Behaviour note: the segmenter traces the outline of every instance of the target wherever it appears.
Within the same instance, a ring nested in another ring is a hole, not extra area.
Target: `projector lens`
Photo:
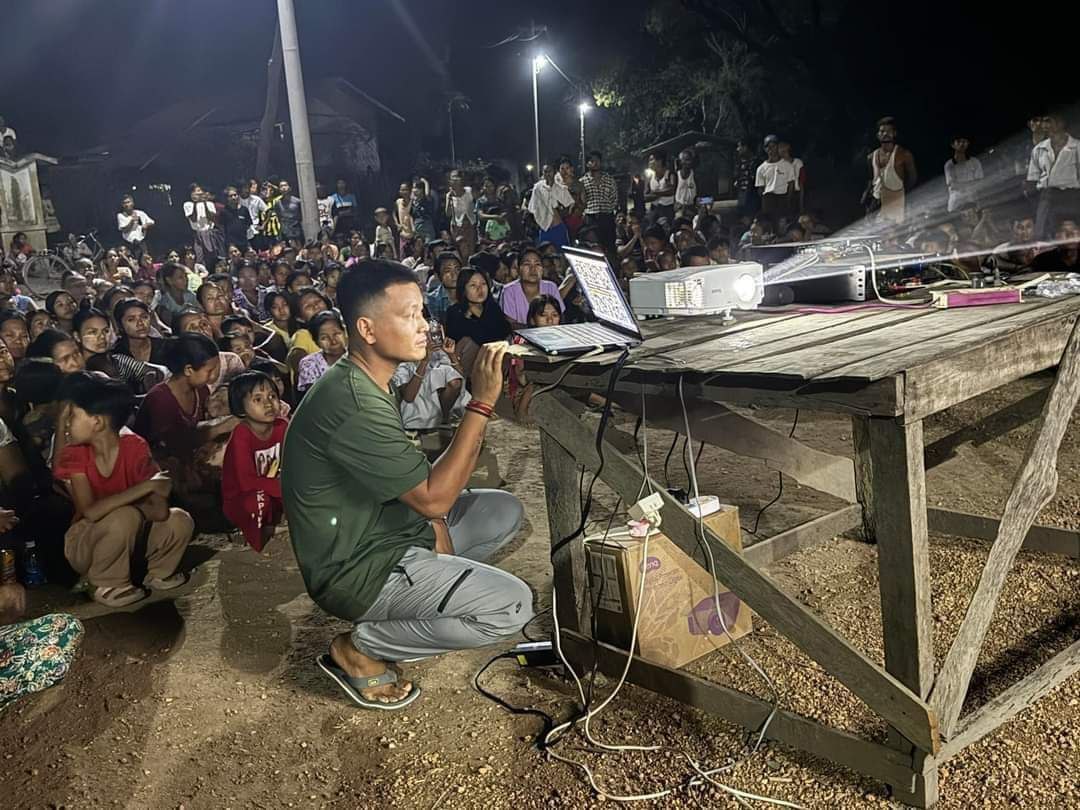
[[[744,273],[734,280],[732,288],[735,295],[740,301],[747,302],[751,302],[755,296],[757,284],[755,277],[749,273]]]

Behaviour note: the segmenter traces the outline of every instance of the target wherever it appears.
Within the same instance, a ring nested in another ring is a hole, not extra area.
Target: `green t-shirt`
[[[427,478],[431,466],[422,452],[406,437],[396,399],[345,356],[335,363],[309,390],[293,416],[285,438],[282,468],[282,491],[293,547],[310,596],[327,612],[348,620],[358,619],[370,608],[394,567],[411,545],[434,549],[434,532],[426,519],[397,499]]]

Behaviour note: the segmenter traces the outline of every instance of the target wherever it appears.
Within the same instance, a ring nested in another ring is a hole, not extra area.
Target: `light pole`
[[[292,0],[277,0],[277,4],[284,68],[299,192],[301,201],[302,225],[305,240],[314,240],[319,230],[319,221],[316,198],[315,179],[307,109],[299,52],[297,30]]]
[[[538,94],[538,75],[543,68],[547,60],[543,54],[538,54],[532,61],[532,83],[534,107],[535,152],[537,171],[542,166],[540,146]]]
[[[580,119],[580,139],[581,161],[581,170],[584,175],[586,169],[586,151],[585,128],[585,116],[591,107],[588,103],[582,102],[578,107]]]

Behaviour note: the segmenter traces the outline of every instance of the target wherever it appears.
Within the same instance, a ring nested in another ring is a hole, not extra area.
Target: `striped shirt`
[[[615,180],[611,175],[602,172],[597,175],[588,172],[580,179],[585,192],[585,214],[591,214],[612,213],[616,212],[618,203],[618,193]]]

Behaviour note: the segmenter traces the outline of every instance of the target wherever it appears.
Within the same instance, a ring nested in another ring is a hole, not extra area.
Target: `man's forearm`
[[[428,480],[428,489],[433,501],[440,505],[445,505],[445,509],[440,508],[436,510],[439,514],[445,514],[453,504],[464,489],[476,466],[488,421],[487,417],[471,411],[467,411],[449,446],[432,467]]]

